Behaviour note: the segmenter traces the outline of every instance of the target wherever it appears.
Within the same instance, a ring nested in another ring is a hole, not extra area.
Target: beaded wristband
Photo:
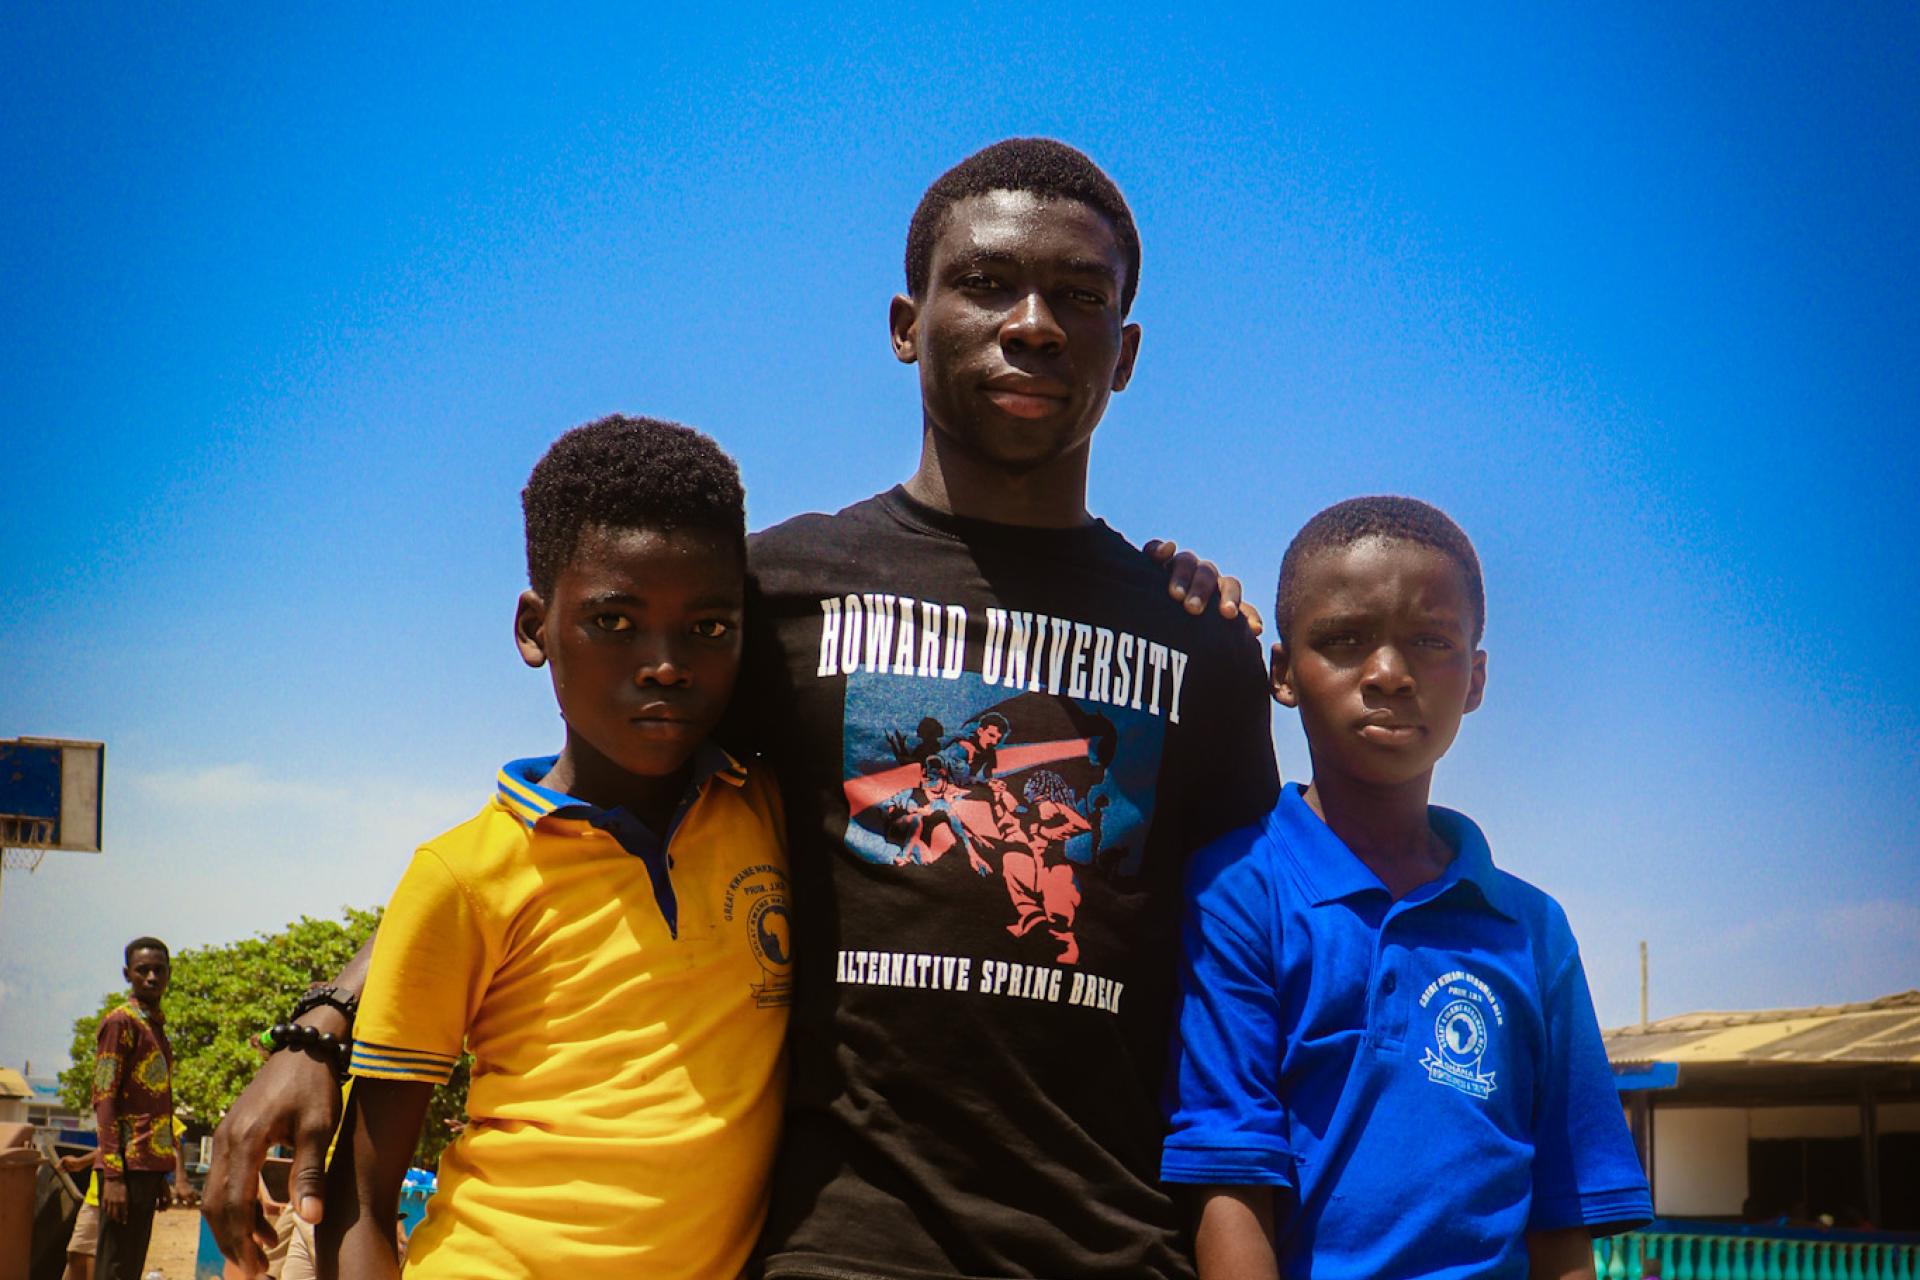
[[[338,1038],[323,1030],[291,1022],[280,1022],[260,1034],[260,1042],[270,1055],[283,1049],[297,1049],[322,1062],[332,1070],[338,1080],[343,1082],[347,1079],[352,1041]]]
[[[330,1007],[341,1013],[350,1026],[356,1017],[359,1000],[357,995],[344,993],[338,987],[327,984],[318,984],[308,988],[296,1003],[286,1021],[293,1022],[305,1014],[323,1005]]]

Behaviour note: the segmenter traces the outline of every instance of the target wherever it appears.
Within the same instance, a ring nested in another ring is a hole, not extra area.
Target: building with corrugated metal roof
[[[1604,1040],[1654,1193],[1656,1213],[1663,1218],[1717,1218],[1732,1221],[1818,1223],[1920,1232],[1920,990],[1864,1002],[1806,1008],[1685,1014],[1604,1032]]]

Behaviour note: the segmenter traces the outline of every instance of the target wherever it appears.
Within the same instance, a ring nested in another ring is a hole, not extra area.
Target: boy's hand
[[[1144,545],[1143,550],[1151,559],[1168,567],[1170,596],[1183,602],[1188,612],[1196,615],[1202,612],[1217,590],[1219,596],[1218,611],[1225,618],[1243,617],[1255,637],[1263,632],[1263,624],[1258,610],[1242,599],[1242,585],[1236,577],[1220,574],[1216,565],[1187,551],[1181,551],[1173,541],[1154,539]]]
[[[107,1219],[117,1224],[123,1224],[127,1221],[128,1211],[128,1203],[126,1187],[123,1179],[115,1178],[103,1178],[100,1199],[100,1205],[102,1212]]]
[[[312,1224],[323,1217],[326,1150],[338,1125],[341,1104],[340,1089],[329,1067],[306,1053],[283,1051],[270,1057],[234,1103],[216,1131],[202,1210],[221,1252],[249,1275],[264,1274],[268,1266],[266,1251],[276,1236],[256,1197],[259,1173],[271,1145],[290,1142],[294,1149],[288,1196],[300,1217]]]

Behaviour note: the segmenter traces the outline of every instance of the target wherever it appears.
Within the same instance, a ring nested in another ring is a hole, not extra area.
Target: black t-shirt
[[[802,515],[752,539],[746,668],[735,722],[772,760],[786,796],[797,923],[792,1091],[765,1242],[768,1277],[1190,1276],[1180,1214],[1156,1181],[1183,855],[1267,811],[1277,794],[1259,646],[1240,623],[1189,615],[1167,595],[1165,572],[1103,523],[1054,531],[964,521],[929,510],[896,489],[831,516]]]

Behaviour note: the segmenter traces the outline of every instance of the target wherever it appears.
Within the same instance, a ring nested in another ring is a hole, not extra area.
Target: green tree
[[[216,1124],[262,1061],[253,1037],[283,1017],[309,985],[332,977],[375,930],[381,912],[347,909],[341,921],[301,918],[278,933],[179,952],[173,956],[173,978],[165,1003],[168,1033],[176,1054],[173,1083],[176,1105],[188,1123]],[[71,1067],[60,1075],[63,1100],[83,1114],[89,1111],[95,1043],[100,1020],[127,999],[124,990],[104,996],[98,1011],[75,1022]],[[468,1065],[463,1061],[450,1084],[437,1091],[415,1160],[431,1168],[451,1136],[451,1123],[464,1119]]]

